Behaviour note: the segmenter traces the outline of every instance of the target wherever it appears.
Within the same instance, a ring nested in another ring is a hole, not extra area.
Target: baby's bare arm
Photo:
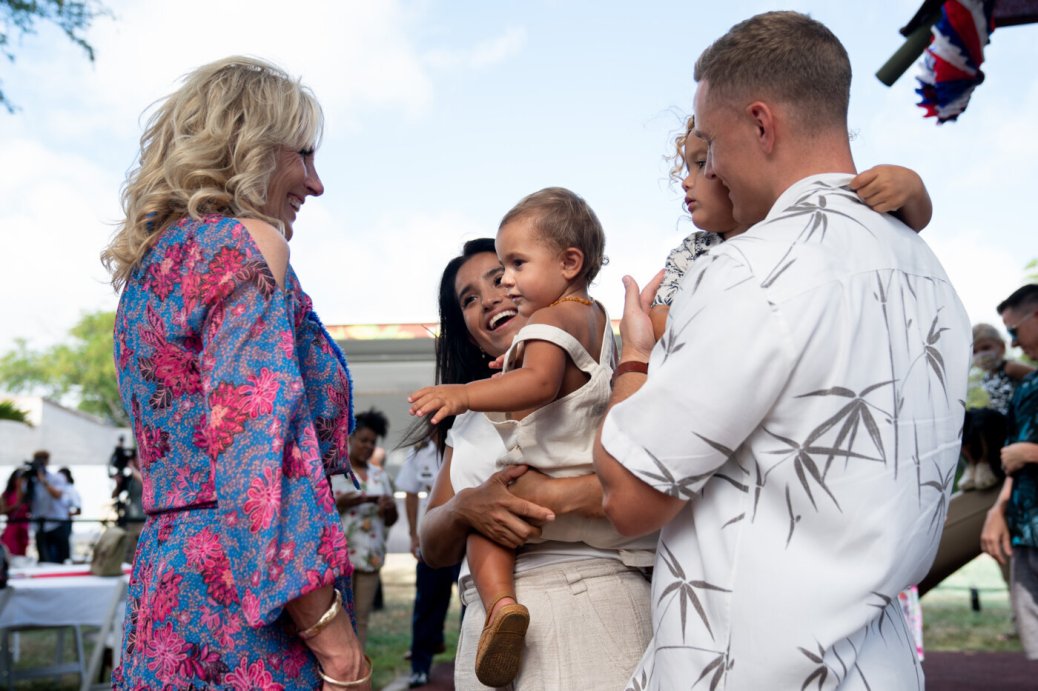
[[[894,165],[878,165],[859,174],[851,181],[850,186],[869,207],[880,213],[892,212],[912,229],[919,232],[931,221],[933,209],[932,203],[927,190],[920,176],[914,170]]]

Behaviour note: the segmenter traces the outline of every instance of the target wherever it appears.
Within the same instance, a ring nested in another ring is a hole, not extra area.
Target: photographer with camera
[[[50,453],[44,449],[34,453],[28,477],[32,479],[27,490],[31,497],[31,513],[36,526],[36,540],[39,562],[63,563],[70,555],[70,546],[71,524],[68,506],[65,500],[67,482],[61,474],[51,472],[47,468],[50,458]]]

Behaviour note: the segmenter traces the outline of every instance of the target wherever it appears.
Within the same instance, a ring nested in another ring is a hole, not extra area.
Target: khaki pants
[[[950,500],[939,547],[931,570],[918,586],[920,597],[981,553],[980,544],[980,534],[988,511],[999,494],[1001,486],[982,491],[959,492],[953,495]]]
[[[379,572],[364,572],[355,570],[352,575],[351,580],[354,602],[354,609],[357,626],[358,637],[363,648],[365,646],[369,619],[372,611],[379,578]]]
[[[1016,626],[1024,652],[1029,660],[1038,660],[1038,548],[1015,546],[1013,550],[1011,587],[1011,600],[1015,617]]]
[[[650,583],[641,573],[611,559],[587,559],[538,568],[516,575],[517,600],[529,609],[531,619],[519,673],[510,688],[520,691],[595,689],[623,689],[651,639]],[[460,691],[486,688],[476,678],[474,669],[475,655],[486,614],[474,585],[470,584],[461,595],[466,607],[455,663],[455,687]]]

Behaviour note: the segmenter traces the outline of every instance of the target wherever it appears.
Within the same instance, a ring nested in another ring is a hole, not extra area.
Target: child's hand
[[[422,416],[432,413],[430,423],[434,425],[446,417],[460,414],[469,410],[469,403],[467,391],[464,384],[455,384],[426,387],[415,392],[407,399],[411,403],[410,414],[416,416]]]
[[[878,165],[859,174],[850,182],[850,186],[869,207],[880,213],[887,213],[901,208],[914,195],[919,194],[920,189],[925,190],[921,179],[913,170],[893,165]]]

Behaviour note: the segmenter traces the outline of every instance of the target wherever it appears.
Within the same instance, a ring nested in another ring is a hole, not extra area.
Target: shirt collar
[[[765,223],[772,220],[795,204],[797,200],[814,187],[820,192],[824,192],[827,188],[834,190],[843,188],[849,191],[849,184],[855,175],[847,173],[826,173],[809,176],[794,183],[783,192],[775,202],[764,219],[759,223]]]

